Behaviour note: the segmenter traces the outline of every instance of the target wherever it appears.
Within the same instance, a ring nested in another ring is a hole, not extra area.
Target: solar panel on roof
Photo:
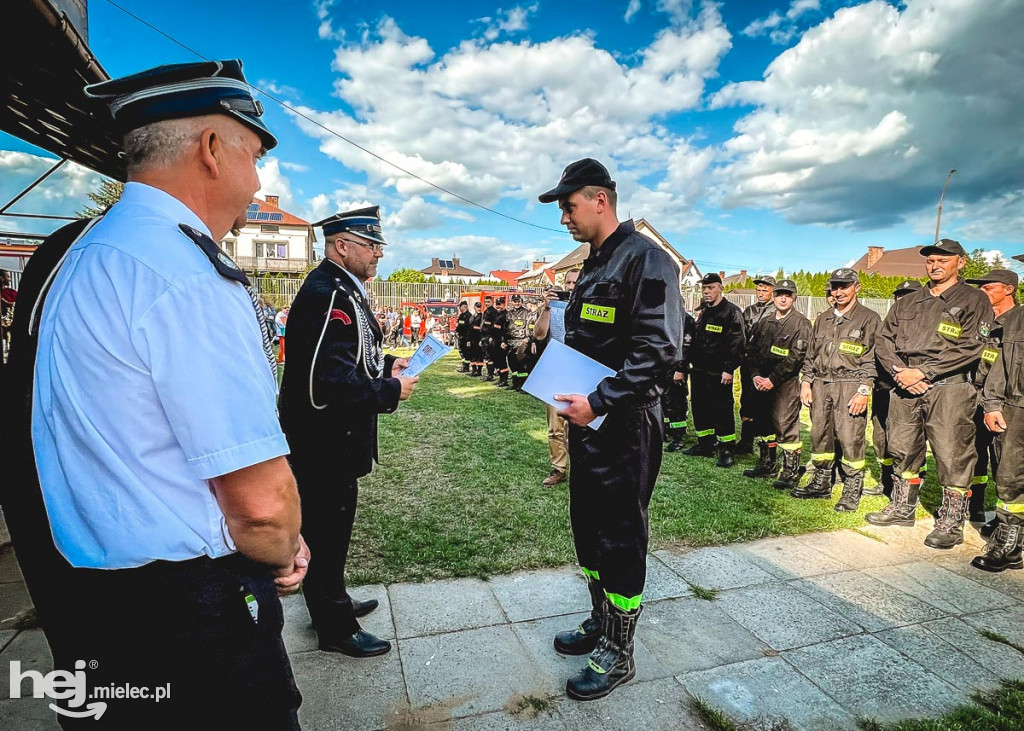
[[[455,269],[453,260],[439,260],[439,267],[443,269]]]

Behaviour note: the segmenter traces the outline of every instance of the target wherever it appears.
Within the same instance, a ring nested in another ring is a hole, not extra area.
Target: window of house
[[[225,240],[223,243],[223,247],[226,254],[231,257],[234,258],[236,254],[236,240]]]

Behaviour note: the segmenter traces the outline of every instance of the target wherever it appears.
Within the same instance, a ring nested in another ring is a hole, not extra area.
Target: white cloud
[[[947,223],[979,237],[1023,238],[1020,173],[1024,160],[1024,148],[1020,144],[1020,115],[1024,105],[1024,57],[1018,51],[1018,29],[1024,26],[1024,5],[1016,0],[908,0],[903,9],[878,0],[843,9],[808,32],[767,67],[762,81],[728,84],[713,99],[712,106],[753,105],[754,110],[736,122],[736,135],[723,146],[728,160],[718,174],[718,192],[727,206],[771,207],[795,223],[843,224],[857,229],[880,228],[920,217],[934,221],[934,208],[948,168],[959,169],[946,200]]]
[[[529,6],[517,6],[508,10],[498,9],[496,17],[483,17],[476,20],[484,25],[483,36],[487,41],[494,41],[502,35],[510,35],[522,32],[529,28],[528,18],[537,12],[539,5],[535,3]]]
[[[285,161],[281,161],[279,166],[291,172],[307,172],[311,169],[308,165]]]
[[[462,265],[485,274],[498,269],[525,269],[528,261],[537,260],[547,257],[549,261],[568,253],[577,245],[573,242],[560,248],[535,244],[525,245],[490,236],[473,235],[432,237],[410,237],[401,232],[390,235],[386,233],[389,243],[380,270],[383,277],[396,268],[405,267],[420,269],[429,266],[431,257],[459,258]]]
[[[741,31],[742,34],[751,37],[757,37],[768,34],[774,44],[786,44],[796,36],[799,31],[797,19],[809,12],[820,10],[820,0],[792,0],[788,9],[784,15],[774,9],[767,17],[753,21]]]
[[[12,212],[45,215],[74,216],[79,211],[92,204],[88,197],[88,193],[98,190],[103,177],[99,174],[74,163],[67,163],[30,192],[11,208]],[[0,201],[5,203],[13,198],[56,163],[56,159],[18,151],[0,150]],[[4,216],[0,221],[1,230],[46,234],[68,222],[57,219],[28,219]]]
[[[322,40],[332,39],[335,40],[342,40],[346,37],[343,29],[335,29],[332,24],[331,15],[332,7],[337,4],[337,0],[314,0],[313,4],[317,17],[320,22],[318,28],[318,37]]]
[[[275,195],[279,197],[279,207],[286,211],[295,213],[296,202],[293,195],[289,178],[281,172],[281,165],[276,157],[268,156],[256,167],[261,186],[257,196],[262,198],[266,195]]]
[[[623,18],[626,23],[629,23],[635,15],[642,8],[641,0],[629,0],[629,2]]]

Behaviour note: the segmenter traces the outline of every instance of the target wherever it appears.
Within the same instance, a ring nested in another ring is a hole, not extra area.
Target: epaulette
[[[246,286],[250,286],[250,282],[245,274],[231,258],[208,236],[202,232],[184,223],[180,223],[179,228],[187,237],[193,241],[208,258],[218,273],[223,277],[237,281]]]

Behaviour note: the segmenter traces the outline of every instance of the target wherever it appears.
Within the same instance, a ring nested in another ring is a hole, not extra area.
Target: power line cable
[[[429,180],[387,159],[379,154],[348,138],[298,110],[269,92],[247,82],[252,89],[270,99],[289,111],[317,127],[389,166],[435,189],[475,207],[517,223],[546,231],[565,234],[565,230],[543,226],[504,213],[468,198]],[[112,0],[106,0],[107,3],[194,55],[205,61],[210,61],[207,57]]]

